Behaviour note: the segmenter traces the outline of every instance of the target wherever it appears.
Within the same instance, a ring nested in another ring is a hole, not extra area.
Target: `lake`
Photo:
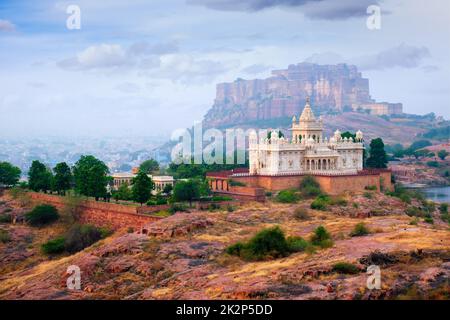
[[[445,202],[450,203],[450,186],[445,186],[447,187],[435,187],[419,189],[423,192],[427,199],[437,202]]]

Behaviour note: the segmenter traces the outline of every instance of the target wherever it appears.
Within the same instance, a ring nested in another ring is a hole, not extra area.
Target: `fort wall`
[[[77,213],[79,217],[80,223],[94,225],[98,227],[106,227],[112,230],[117,230],[123,228],[132,228],[137,231],[144,225],[161,219],[161,217],[151,216],[138,213],[140,208],[135,206],[131,206],[112,203],[101,202],[97,202],[93,200],[83,200],[76,204],[77,209]],[[67,205],[68,197],[59,196],[33,192],[30,192],[29,195],[34,203],[54,205],[58,210],[63,210]],[[146,208],[146,214],[151,210],[157,211],[161,210],[160,206],[156,206],[153,208]]]

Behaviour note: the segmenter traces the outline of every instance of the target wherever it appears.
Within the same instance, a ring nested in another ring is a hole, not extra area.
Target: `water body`
[[[436,187],[426,188],[420,189],[424,194],[427,199],[437,202],[445,202],[450,203],[450,186],[445,186],[447,187]]]

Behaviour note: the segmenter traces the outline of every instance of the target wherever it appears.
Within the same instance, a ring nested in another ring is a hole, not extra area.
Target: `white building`
[[[149,174],[148,177],[151,178],[154,183],[154,189],[151,193],[155,194],[163,191],[167,184],[173,187],[174,183],[174,178],[171,176],[158,176]],[[131,186],[133,178],[135,178],[137,174],[132,172],[126,172],[124,173],[114,173],[111,175],[113,178],[113,189],[117,191],[122,184],[126,183]]]
[[[342,138],[339,129],[335,132],[333,137],[329,138],[323,136],[323,124],[322,119],[316,120],[308,99],[298,123],[294,115],[292,122],[292,137],[290,141],[283,137],[279,137],[278,131],[272,131],[269,137],[263,137],[258,141],[256,133],[250,134],[249,145],[249,154],[250,174],[265,175],[317,174],[326,174],[335,175],[354,174],[363,169],[363,135],[361,131],[356,132],[356,139],[350,138]]]

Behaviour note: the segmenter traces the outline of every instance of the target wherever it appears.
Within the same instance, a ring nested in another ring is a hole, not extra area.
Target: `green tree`
[[[117,200],[123,200],[127,201],[132,199],[132,194],[131,189],[128,183],[127,182],[123,182],[125,183],[122,183],[114,194],[114,198]]]
[[[106,197],[106,186],[108,182],[108,175],[109,171],[108,167],[104,163],[91,155],[87,156],[83,156],[78,160],[73,169],[73,172],[75,184],[75,188],[78,193],[87,196],[94,197],[97,201],[101,197]]]
[[[13,186],[17,184],[19,180],[21,172],[19,168],[14,166],[7,162],[0,162],[0,185]]]
[[[159,169],[159,164],[156,160],[152,159],[150,159],[141,163],[139,170],[144,172],[148,174],[152,173],[152,172],[160,170]]]
[[[167,195],[171,193],[173,189],[173,186],[171,184],[167,184],[164,186],[163,193],[167,194]]]
[[[198,181],[190,179],[191,180],[184,181],[180,181],[176,183],[173,191],[173,199],[176,201],[189,201],[190,205],[191,207],[192,205],[192,201],[199,198],[201,193],[200,192],[200,187],[201,187],[198,182]]]
[[[370,147],[370,156],[367,158],[366,163],[367,167],[372,168],[387,168],[387,155],[384,149],[384,144],[382,138],[378,138],[376,139],[371,140]]]
[[[53,170],[55,174],[54,179],[54,187],[58,194],[62,194],[65,195],[66,191],[70,189],[73,177],[72,174],[70,167],[64,162],[60,163],[58,163],[54,168]]]
[[[448,153],[447,151],[443,149],[444,150],[440,150],[437,154],[438,156],[441,160],[445,160],[445,158],[449,155],[449,151]]]
[[[132,185],[132,194],[133,200],[141,204],[141,205],[149,200],[151,195],[151,191],[154,187],[154,184],[150,177],[148,177],[147,173],[143,171],[139,171],[139,172],[135,178],[133,178]]]
[[[52,184],[53,176],[50,170],[44,164],[37,160],[34,160],[29,170],[28,176],[29,182],[28,182],[30,189],[37,192],[42,191],[46,192],[52,188]]]

